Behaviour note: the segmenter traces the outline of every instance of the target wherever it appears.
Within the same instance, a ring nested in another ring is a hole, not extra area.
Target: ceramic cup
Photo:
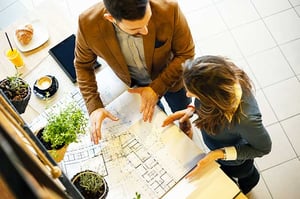
[[[36,87],[40,90],[42,91],[46,91],[51,87],[52,83],[52,78],[48,76],[43,76],[39,78],[36,83]]]

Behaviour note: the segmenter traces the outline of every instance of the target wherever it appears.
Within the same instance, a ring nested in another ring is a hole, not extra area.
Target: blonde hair
[[[244,94],[247,95],[251,93],[252,87],[250,79],[246,73],[227,58],[218,56],[203,56],[191,61],[187,61],[184,65],[183,78],[184,84],[187,90],[197,96],[198,100],[200,101],[200,105],[196,110],[198,117],[194,122],[197,127],[204,130],[210,134],[216,134],[218,133],[227,126],[239,120],[239,118],[236,113],[241,113],[241,109],[240,102],[236,104],[237,97],[236,96],[236,85],[239,84]]]

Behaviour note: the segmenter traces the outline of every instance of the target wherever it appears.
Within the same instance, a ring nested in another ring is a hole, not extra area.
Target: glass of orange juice
[[[24,62],[22,57],[21,56],[20,52],[15,48],[11,49],[6,50],[6,53],[5,54],[8,59],[17,67],[21,67],[24,66]]]

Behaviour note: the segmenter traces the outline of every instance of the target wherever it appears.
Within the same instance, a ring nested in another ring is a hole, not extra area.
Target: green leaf
[[[43,138],[46,142],[50,142],[52,147],[54,148],[57,146],[65,144],[67,145],[73,142],[77,142],[77,138],[79,134],[85,134],[88,120],[84,113],[78,105],[74,101],[68,105],[64,109],[60,110],[59,114],[50,114],[49,119],[48,117],[48,122],[45,127],[43,133]]]

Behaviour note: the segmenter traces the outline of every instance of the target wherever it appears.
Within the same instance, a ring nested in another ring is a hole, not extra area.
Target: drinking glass
[[[22,67],[24,66],[24,62],[22,57],[19,51],[15,48],[12,49],[14,50],[10,49],[6,50],[5,54],[6,56],[17,68]]]

